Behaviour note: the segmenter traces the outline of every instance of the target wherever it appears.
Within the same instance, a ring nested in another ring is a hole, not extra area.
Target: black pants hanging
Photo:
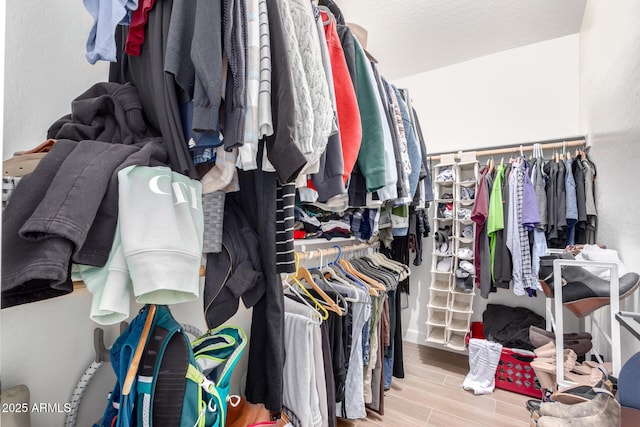
[[[248,219],[258,233],[266,285],[265,295],[253,308],[246,388],[246,398],[253,403],[264,403],[267,409],[280,412],[282,407],[284,354],[284,304],[282,286],[276,268],[276,173],[263,172],[259,169],[252,171],[238,171],[241,190],[237,195]],[[262,159],[260,151],[257,158]]]

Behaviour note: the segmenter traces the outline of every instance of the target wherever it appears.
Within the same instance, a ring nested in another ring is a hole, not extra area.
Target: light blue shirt
[[[116,62],[116,54],[115,31],[118,24],[128,25],[130,22],[131,13],[138,8],[138,0],[82,0],[86,9],[92,17],[94,22],[89,34],[86,46],[87,51],[85,56],[89,63],[94,64],[99,60]]]

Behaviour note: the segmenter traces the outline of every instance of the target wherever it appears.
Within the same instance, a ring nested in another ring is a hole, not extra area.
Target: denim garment
[[[566,212],[567,224],[569,227],[569,219],[578,220],[578,209],[577,202],[576,183],[572,171],[573,158],[566,161],[565,185],[566,197]]]
[[[567,218],[567,245],[574,245],[575,243],[575,230],[577,223],[577,219],[573,219]]]
[[[391,346],[386,348],[391,348],[391,356],[389,357],[385,356],[384,359],[384,389],[388,391],[391,387],[394,362],[394,342],[392,338],[391,342]]]
[[[370,333],[371,321],[367,320],[364,325],[362,331],[362,343],[363,361],[363,365],[366,366],[369,364],[370,357],[371,341],[370,343],[371,335]]]
[[[363,390],[363,376],[362,341],[363,337],[362,333],[362,329],[366,321],[366,308],[371,305],[367,302],[366,304],[359,304],[357,303],[352,305],[352,338],[349,355],[347,376],[345,386],[345,403],[338,402],[337,407],[337,413],[341,416],[348,419],[364,418],[366,415]],[[361,294],[360,300],[364,300],[366,292],[358,290]]]

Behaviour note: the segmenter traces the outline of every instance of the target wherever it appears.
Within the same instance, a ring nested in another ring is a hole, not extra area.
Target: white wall
[[[71,2],[64,0],[53,0],[46,3],[46,9],[40,2],[23,2],[16,0],[7,0],[6,11],[6,55],[4,115],[4,143],[3,158],[11,157],[12,153],[20,149],[31,148],[45,140],[48,127],[60,117],[70,112],[70,102],[96,82],[106,80],[108,76],[108,65],[102,62],[93,66],[84,59],[85,45],[91,24],[91,18],[80,2]]]
[[[578,117],[578,57],[579,35],[569,36],[510,50],[394,81],[398,86],[408,88],[420,120],[429,152],[438,152],[479,149],[483,147],[537,141],[579,134]],[[429,296],[432,238],[425,239],[424,263],[419,267],[412,267],[411,292],[408,309],[403,311],[403,326],[406,340],[425,345],[427,313],[426,309]],[[538,298],[516,297],[511,290],[500,290],[485,300],[475,297],[473,320],[480,321],[487,302],[515,306],[524,306],[544,316],[545,299],[542,295]],[[570,327],[577,327],[575,321]]]
[[[502,52],[405,78],[395,81],[398,85],[409,89],[419,116],[429,152],[437,152],[463,150],[541,140],[573,135],[578,132],[578,35],[576,34]]]
[[[638,219],[637,185],[640,180],[640,144],[640,35],[637,19],[640,14],[640,2],[633,0],[624,0],[613,2],[602,0],[590,0],[587,4],[580,36],[580,131],[589,133],[592,143],[591,156],[597,166],[596,195],[598,214],[598,241],[618,250],[627,270],[640,272],[640,223]],[[640,351],[640,344],[623,329],[622,335],[623,361],[634,352]],[[640,312],[638,291],[635,296],[624,301],[623,309]]]

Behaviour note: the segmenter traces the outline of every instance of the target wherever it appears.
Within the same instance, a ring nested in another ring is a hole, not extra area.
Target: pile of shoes
[[[531,325],[528,338],[535,347],[536,358],[530,364],[543,391],[543,400],[529,400],[526,405],[531,415],[531,425],[556,427],[567,426],[616,426],[620,425],[621,409],[614,396],[617,386],[617,379],[608,375],[612,368],[611,363],[598,363],[589,361],[579,362],[578,357],[586,354],[592,347],[592,336],[588,333],[564,333],[563,338],[563,377],[577,385],[559,389],[556,380],[556,337],[554,333]]]
[[[596,385],[612,368],[610,363],[599,364],[595,362],[587,361],[582,363],[578,362],[578,358],[584,355],[592,349],[592,335],[583,331],[579,333],[564,333],[563,338],[563,362],[564,370],[563,374],[565,379],[581,384]],[[543,400],[556,390],[556,337],[554,333],[531,325],[529,331],[529,340],[535,348],[536,359],[531,362],[531,366],[535,371],[537,379],[545,393]]]
[[[531,414],[531,426],[548,427],[580,426],[587,427],[609,427],[620,426],[621,420],[621,407],[604,381],[601,387],[594,387],[579,385],[567,388],[555,395],[561,399],[566,399],[566,401],[544,402],[533,400],[528,401],[526,405]]]
[[[587,316],[597,309],[609,304],[610,286],[610,281],[604,279],[580,266],[563,266],[561,276],[563,284],[562,291],[562,300],[565,307],[578,317]],[[570,253],[542,256],[540,260],[539,281],[544,293],[547,297],[554,298],[554,284],[553,261],[560,258],[567,259],[574,259]],[[640,285],[640,276],[636,273],[626,273],[619,278],[619,298],[623,299],[631,296]]]

